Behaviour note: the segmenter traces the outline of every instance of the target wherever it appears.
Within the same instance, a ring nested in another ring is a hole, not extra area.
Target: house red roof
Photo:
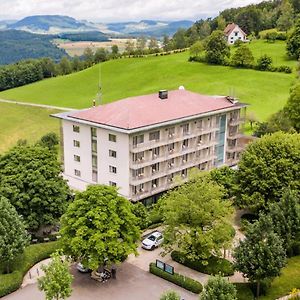
[[[245,36],[246,34],[239,26],[234,23],[229,23],[224,30],[224,34],[227,36],[229,36],[235,28],[237,26]]]
[[[168,92],[168,99],[160,99],[157,92],[157,94],[146,95],[128,98],[111,103],[94,107],[84,110],[69,113],[68,117],[120,128],[125,129],[133,129],[178,119],[186,117],[229,108],[233,108],[238,106],[225,98],[227,97],[215,96],[207,96],[185,90],[174,90]]]

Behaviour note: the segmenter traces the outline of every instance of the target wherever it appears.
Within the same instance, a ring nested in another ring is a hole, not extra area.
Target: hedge
[[[166,272],[156,267],[155,263],[150,263],[149,268],[150,273],[151,273],[166,280],[171,282],[185,289],[197,294],[201,293],[201,292],[203,288],[201,283],[188,277],[182,275],[177,273],[174,273],[173,275]]]
[[[16,290],[21,286],[24,276],[29,269],[37,263],[42,260],[47,258],[56,250],[60,247],[59,241],[54,241],[56,242],[51,242],[47,243],[31,245],[25,248],[24,253],[17,258],[10,266],[12,272],[8,274],[4,274],[4,264],[0,264],[0,298]]]
[[[225,259],[213,256],[209,258],[206,262],[207,262],[207,264],[203,264],[203,262],[199,260],[197,261],[191,260],[186,258],[186,256],[182,253],[178,251],[173,251],[171,254],[172,259],[177,262],[184,265],[185,266],[195,270],[199,272],[207,274],[212,275],[220,274],[224,276],[230,276],[234,274],[234,270],[233,265],[232,263]]]

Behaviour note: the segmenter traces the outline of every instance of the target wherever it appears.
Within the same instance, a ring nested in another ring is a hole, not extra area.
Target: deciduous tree
[[[300,134],[291,134],[279,132],[271,135],[267,135],[249,145],[243,154],[239,164],[239,168],[237,173],[238,193],[235,200],[237,205],[257,211],[262,209],[266,209],[270,202],[278,202],[282,197],[284,188],[289,186],[291,189],[300,190]]]
[[[91,269],[95,270],[106,262],[112,264],[120,262],[131,253],[136,253],[136,242],[139,237],[139,228],[137,225],[137,219],[132,212],[131,203],[126,199],[119,195],[117,189],[113,187],[101,185],[88,186],[86,191],[77,193],[74,200],[69,206],[67,211],[63,216],[61,221],[62,229],[61,227],[62,241],[64,246],[65,252],[74,258],[82,261],[83,265]]]
[[[298,18],[296,22],[295,26],[292,32],[288,38],[287,43],[287,52],[289,56],[294,57],[299,60],[300,56],[300,18]]]
[[[233,212],[230,201],[222,201],[223,193],[222,188],[212,181],[207,174],[197,174],[192,176],[190,181],[169,192],[160,201],[161,209],[166,227],[164,232],[166,245],[165,246],[166,251],[170,251],[174,248],[184,253],[189,259],[196,260],[204,260],[210,257],[213,253],[221,255],[221,249],[227,246],[231,240],[232,228],[230,224],[230,219]]]
[[[287,103],[285,107],[285,111],[286,111],[293,127],[294,127],[297,132],[300,132],[300,83],[298,83],[291,89],[290,93],[290,96]]]
[[[6,265],[6,270],[8,274],[10,271],[10,264],[18,255],[22,253],[25,247],[29,243],[29,238],[27,233],[25,229],[25,225],[21,217],[17,213],[15,209],[6,198],[0,196],[0,261]]]
[[[57,153],[39,145],[33,146],[22,146],[16,147],[0,157],[0,194],[7,198],[16,209],[19,214],[23,216],[25,222],[31,230],[37,230],[40,226],[45,225],[54,224],[64,212],[67,206],[68,202],[69,189],[66,182],[61,175],[61,166],[57,159]]]
[[[197,41],[197,42],[193,44],[190,48],[190,56],[193,57],[198,57],[204,49],[203,44],[201,41]]]
[[[40,290],[45,292],[46,300],[54,300],[65,299],[71,296],[72,291],[71,286],[74,277],[70,274],[69,270],[70,262],[66,259],[61,258],[62,253],[57,252],[51,255],[52,260],[49,265],[42,266],[42,270],[46,273],[44,276],[38,279],[38,286]]]
[[[249,67],[253,66],[254,60],[254,59],[253,55],[250,49],[247,45],[240,45],[242,46],[238,47],[232,58],[231,62],[233,66],[240,67]]]
[[[207,283],[204,287],[204,291],[202,292],[200,296],[200,300],[236,300],[237,298],[237,292],[235,286],[226,279],[220,276],[216,276],[214,277],[210,277]]]

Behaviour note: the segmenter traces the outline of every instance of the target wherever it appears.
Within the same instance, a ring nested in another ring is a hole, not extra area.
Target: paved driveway
[[[108,300],[122,300],[126,299],[135,300],[154,300],[159,299],[161,294],[165,291],[170,289],[175,290],[180,294],[183,299],[188,300],[197,300],[199,296],[189,292],[175,285],[149,273],[129,262],[125,262],[118,268],[116,281],[112,279],[105,283],[100,283],[90,279],[89,274],[81,274],[73,267],[71,271],[75,277],[73,285],[73,291],[72,296],[68,299],[75,300],[101,299]],[[28,300],[44,300],[44,294],[37,289],[37,284],[31,284],[3,298],[3,300]]]

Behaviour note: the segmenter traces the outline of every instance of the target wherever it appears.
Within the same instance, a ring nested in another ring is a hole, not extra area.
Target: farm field
[[[141,58],[129,58],[110,61],[101,64],[102,74],[102,87],[103,97],[102,104],[131,96],[157,92],[160,89],[177,89],[180,85],[184,85],[186,89],[204,94],[219,95],[235,94],[242,101],[250,104],[249,110],[254,112],[260,120],[264,120],[271,114],[281,109],[288,97],[290,87],[295,79],[294,74],[288,74],[253,71],[255,70],[236,69],[229,67],[215,66],[198,63],[187,62],[189,54],[186,52],[178,54],[165,56]],[[99,65],[83,71],[65,76],[49,79],[25,86],[5,91],[0,93],[0,98],[28,102],[75,108],[83,108],[91,106],[97,92],[99,73]]]
[[[42,108],[30,107],[26,106],[22,106],[14,104],[0,103],[0,126],[2,129],[0,133],[0,154],[14,146],[19,139],[27,139],[29,143],[35,142],[45,134],[49,132],[54,132],[59,133],[59,122],[55,119],[49,117],[49,114],[57,112],[54,110],[50,110]]]

